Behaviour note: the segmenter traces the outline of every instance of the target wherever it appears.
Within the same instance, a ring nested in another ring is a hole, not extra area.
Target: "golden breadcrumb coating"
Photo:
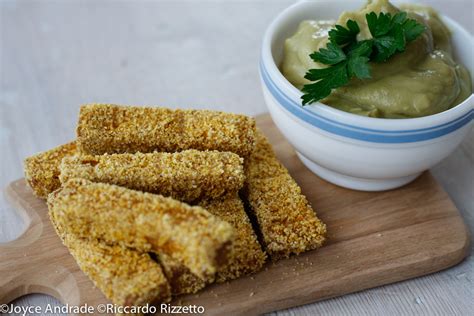
[[[188,268],[178,261],[165,254],[157,254],[161,265],[169,283],[171,288],[171,292],[173,296],[179,296],[177,295],[196,293],[207,285],[206,281],[198,277],[189,270]]]
[[[169,284],[159,264],[151,259],[149,255],[118,245],[111,245],[92,239],[81,238],[67,232],[57,219],[55,212],[49,212],[50,216],[57,233],[76,261],[80,268],[104,294],[108,298],[115,304],[122,306],[141,306],[170,300],[171,294]]]
[[[234,231],[231,225],[219,219],[200,207],[192,207],[184,203],[158,195],[136,191],[114,185],[99,183],[95,183],[82,179],[72,179],[63,185],[62,189],[54,192],[48,196],[48,203],[58,222],[69,232],[82,237],[96,238],[113,244],[117,243],[144,252],[163,252],[187,266],[193,273],[205,280],[213,279],[217,267],[225,263],[234,235]]]
[[[35,195],[46,200],[48,194],[59,188],[61,185],[59,178],[60,171],[59,170],[59,166],[63,158],[69,156],[76,154],[76,142],[70,142],[47,151],[39,153],[25,159],[24,162],[24,172],[27,182],[32,189]]]
[[[81,107],[77,129],[78,145],[81,152],[90,154],[151,152],[155,151],[174,152],[189,149],[226,151],[233,152],[243,157],[248,156],[254,148],[255,126],[255,120],[247,116],[208,110],[173,110],[165,108],[151,107],[135,107],[106,104],[88,104]]]
[[[212,200],[203,200],[198,204],[214,215],[232,224],[235,230],[236,234],[233,246],[229,255],[229,261],[217,269],[216,282],[225,282],[252,273],[256,272],[262,268],[266,260],[266,254],[262,250],[245,211],[244,206],[238,195]],[[206,286],[205,282],[192,273],[183,265],[168,256],[159,254],[160,262],[171,286],[173,296],[176,295],[195,293]]]
[[[236,234],[231,252],[230,251],[228,263],[218,268],[216,278],[216,282],[222,282],[238,278],[242,276],[256,272],[262,268],[266,260],[266,254],[261,248],[249,219],[245,211],[243,203],[239,197],[237,195],[230,197],[225,197],[220,199],[203,201],[198,204],[214,215],[228,222],[234,227]]]
[[[242,187],[244,182],[243,159],[233,153],[227,152],[187,150],[177,153],[167,153],[157,152],[153,153],[117,154],[94,156],[88,155],[69,157],[64,158],[60,167],[60,180],[64,183],[73,178],[83,178],[95,182],[114,184],[137,190],[170,196],[179,200],[189,202],[206,198],[216,198],[235,193]]]
[[[244,191],[252,211],[256,218],[263,237],[264,247],[268,254],[274,259],[278,259],[320,247],[325,240],[326,226],[317,218],[316,214],[302,193],[300,188],[290,175],[285,167],[279,163],[266,137],[258,130],[256,148],[250,157],[246,161],[246,186]]]
[[[271,145],[265,137],[259,130],[256,135],[256,144],[255,149],[252,153],[246,160],[244,166],[245,172],[245,176],[257,179],[257,178],[261,179],[274,177],[286,174],[289,172],[287,170],[276,157],[274,153],[273,149]]]

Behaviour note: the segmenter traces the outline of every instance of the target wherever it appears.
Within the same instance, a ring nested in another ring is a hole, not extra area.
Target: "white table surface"
[[[254,115],[265,111],[257,70],[261,37],[265,28],[274,16],[292,1],[91,1],[0,1],[0,141],[1,187],[22,176],[22,160],[33,153],[51,148],[74,138],[74,131],[79,105],[88,102],[104,102],[175,107],[209,108]],[[408,315],[417,314],[440,315],[467,315],[474,310],[473,279],[474,258],[470,256],[458,266],[427,276],[274,313],[278,315]],[[471,231],[474,226],[474,131],[467,140],[448,158],[431,171],[456,203]],[[473,33],[473,0],[434,1],[426,1],[456,19]],[[1,196],[0,202],[0,242],[11,240],[20,234],[25,225]],[[32,305],[61,304],[55,299],[45,295],[35,294],[16,299],[14,305]]]

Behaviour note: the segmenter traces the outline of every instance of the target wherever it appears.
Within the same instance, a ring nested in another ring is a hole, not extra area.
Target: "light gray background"
[[[45,150],[73,139],[79,104],[89,102],[112,102],[126,104],[150,104],[174,107],[211,108],[254,115],[265,111],[257,70],[261,38],[265,28],[273,17],[294,1],[58,1],[0,1],[0,141],[1,187],[22,176],[22,159],[38,151]],[[473,270],[474,260],[472,256],[458,266],[439,273],[276,313],[280,315],[339,315],[343,314],[386,315],[428,314],[433,315],[466,315],[473,312]],[[471,230],[474,226],[474,170],[473,166],[474,146],[472,133],[459,149],[432,171],[457,205]],[[473,0],[436,1],[426,1],[453,18],[473,32]],[[2,197],[0,201],[0,241],[5,242],[18,236],[24,227],[21,220]],[[49,296],[35,294],[18,299],[13,303],[21,305],[61,304]]]

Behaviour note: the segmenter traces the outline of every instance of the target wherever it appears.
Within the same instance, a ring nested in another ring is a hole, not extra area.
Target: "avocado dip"
[[[359,11],[351,12],[343,12],[337,21],[322,21],[306,20],[301,22],[295,34],[285,41],[283,58],[280,69],[289,82],[299,89],[311,82],[303,77],[309,69],[318,69],[327,67],[312,60],[310,54],[326,46],[328,42],[328,33],[336,24],[343,25],[350,19],[356,21],[361,28],[357,40],[370,39],[370,34],[365,17],[369,12],[395,14],[401,11],[407,12],[408,16],[426,25],[426,31],[414,41],[408,44],[405,51],[395,55],[385,62],[377,63],[371,62],[371,78],[364,80],[353,78],[348,85],[334,89],[329,97],[325,98],[321,102],[340,110],[364,116],[382,118],[412,118],[426,116],[442,112],[456,106],[470,96],[472,90],[470,75],[466,68],[453,60],[453,50],[450,39],[451,33],[433,8],[417,5],[401,5],[397,8],[387,0],[369,0],[367,5]]]

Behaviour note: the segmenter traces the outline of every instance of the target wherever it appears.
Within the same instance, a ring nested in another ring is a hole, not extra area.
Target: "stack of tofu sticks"
[[[83,271],[114,304],[125,306],[138,306],[168,301],[174,296],[196,292],[213,282],[223,282],[256,272],[262,268],[268,256],[274,260],[320,247],[323,243],[326,230],[286,168],[278,161],[267,139],[256,129],[254,119],[246,116],[207,110],[175,110],[153,107],[132,107],[104,104],[90,104],[81,107],[75,141],[25,159],[25,177],[36,195],[47,200],[51,220],[56,231]],[[260,244],[253,227],[259,231]],[[256,220],[252,225],[248,215]]]

